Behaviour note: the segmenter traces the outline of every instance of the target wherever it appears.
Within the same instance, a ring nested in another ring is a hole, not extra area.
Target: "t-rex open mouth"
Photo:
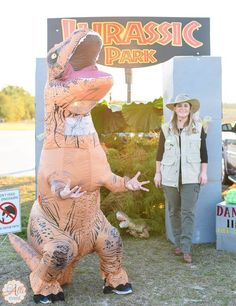
[[[87,67],[95,65],[102,47],[102,42],[101,38],[99,34],[91,30],[85,29],[74,31],[68,39],[50,49],[47,59],[49,67],[49,75],[51,80],[56,79],[62,78],[67,68],[69,63],[74,71],[79,71]]]
[[[89,112],[110,89],[113,83],[112,76],[108,73],[102,71],[96,66],[96,62],[102,47],[102,41],[99,34],[89,29],[81,29],[74,31],[68,39],[56,45],[49,51],[47,59],[48,63],[48,81],[45,92],[46,104],[55,107],[60,107],[63,112],[62,116],[79,115],[83,115]],[[76,103],[76,111],[73,111],[75,107],[74,103]]]
[[[94,34],[88,34],[84,39],[83,38],[74,51],[69,61],[69,62],[75,71],[77,71],[89,66],[94,65],[95,65],[101,49],[102,47],[102,42],[99,36]]]

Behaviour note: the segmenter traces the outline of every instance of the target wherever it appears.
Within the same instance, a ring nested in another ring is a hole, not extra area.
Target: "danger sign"
[[[15,232],[20,232],[21,230],[20,206],[19,191],[19,190],[0,190],[0,234],[5,234]]]

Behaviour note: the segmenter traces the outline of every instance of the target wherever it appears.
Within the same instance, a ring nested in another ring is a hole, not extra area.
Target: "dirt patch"
[[[129,281],[133,284],[134,293],[128,296],[106,295],[102,294],[102,287],[103,283],[99,271],[99,261],[96,254],[92,254],[82,259],[75,269],[73,281],[72,283],[64,287],[66,302],[62,302],[54,303],[54,305],[82,305],[87,306],[91,305],[102,306],[108,305],[117,306],[128,305],[132,306],[141,305],[200,305],[211,306],[225,305],[230,306],[236,305],[236,275],[235,271],[236,261],[236,253],[215,250],[215,244],[202,244],[193,246],[193,255],[194,263],[190,265],[183,263],[181,257],[173,256],[173,247],[171,243],[164,238],[157,237],[153,237],[147,240],[129,239],[123,239],[124,245],[124,266],[127,271],[129,276]],[[21,305],[35,305],[32,299],[33,294],[29,282],[29,270],[21,258],[12,248],[7,239],[2,243],[0,251],[1,259],[0,273],[1,277],[0,287],[1,293],[4,284],[10,280],[18,280],[25,285],[27,292],[26,296]],[[0,300],[0,305],[10,305],[3,301],[2,294]]]

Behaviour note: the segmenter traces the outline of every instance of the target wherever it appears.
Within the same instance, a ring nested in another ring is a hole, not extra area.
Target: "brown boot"
[[[176,256],[181,256],[183,254],[181,249],[178,247],[176,249],[175,247],[174,254]]]

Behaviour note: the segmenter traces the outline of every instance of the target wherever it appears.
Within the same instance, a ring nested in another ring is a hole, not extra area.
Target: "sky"
[[[235,29],[235,10],[233,6],[233,0],[227,0],[227,5],[219,1],[215,2],[208,0],[188,1],[190,0],[172,0],[166,1],[146,0],[142,2],[135,0],[103,0],[97,1],[93,0],[87,1],[69,0],[65,1],[61,0],[38,1],[22,0],[7,0],[1,9],[0,14],[1,48],[0,65],[1,69],[0,82],[0,90],[9,85],[18,86],[22,87],[33,95],[35,95],[35,80],[36,58],[45,58],[47,55],[47,18],[76,17],[110,17],[117,16],[121,17],[125,16],[170,17],[203,17],[210,18],[211,52],[211,56],[221,57],[222,63],[222,99],[223,103],[236,103],[235,84],[235,73],[236,67],[235,54],[236,50]],[[149,68],[144,68],[134,69],[133,73],[132,96],[132,100],[151,100],[163,95],[162,82],[162,69],[161,65],[156,65]],[[117,100],[125,100],[127,91],[125,83],[124,69],[115,68],[111,70],[106,67],[102,67],[103,71],[111,72],[114,79],[114,85],[111,91],[112,99]],[[143,87],[146,72],[149,75],[155,72],[155,83],[146,81]]]

